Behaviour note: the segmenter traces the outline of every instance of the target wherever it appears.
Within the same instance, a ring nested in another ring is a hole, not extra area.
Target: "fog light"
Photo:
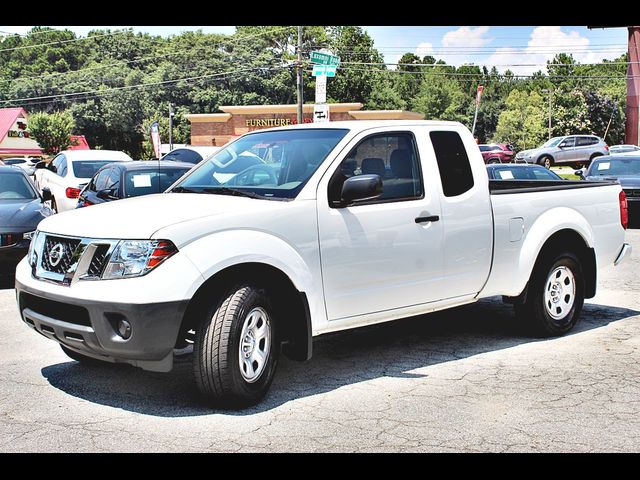
[[[129,322],[125,320],[119,320],[117,326],[118,330],[118,334],[125,340],[130,338],[132,331],[131,326]]]

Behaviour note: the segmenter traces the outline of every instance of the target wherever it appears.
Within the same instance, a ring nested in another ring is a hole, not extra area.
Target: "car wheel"
[[[110,364],[110,362],[107,362],[84,355],[72,350],[61,344],[60,346],[63,351],[66,355],[72,359],[77,361],[85,365],[105,366]]]
[[[238,408],[254,405],[262,399],[268,390],[275,372],[278,358],[276,323],[273,316],[273,310],[265,290],[255,285],[243,283],[234,287],[210,308],[197,327],[194,348],[194,371],[196,383],[201,393],[214,404],[230,408]]]
[[[589,164],[596,158],[602,156],[604,156],[600,153],[595,153],[591,155],[589,159]]]
[[[530,280],[526,302],[516,304],[516,313],[524,322],[532,334],[542,337],[558,336],[567,333],[574,327],[578,320],[584,303],[584,279],[579,259],[572,252],[564,252],[542,261],[535,268]]]
[[[551,157],[547,155],[543,155],[543,156],[539,158],[538,163],[548,169],[552,167],[554,162],[553,161],[552,157]]]
[[[490,158],[487,163],[490,164],[497,164],[501,163],[499,159],[495,158]]]

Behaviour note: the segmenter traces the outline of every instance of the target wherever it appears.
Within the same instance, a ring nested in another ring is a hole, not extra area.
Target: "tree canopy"
[[[74,121],[73,134],[84,134],[92,147],[124,150],[136,158],[149,156],[148,124],[159,120],[161,137],[166,140],[169,102],[174,106],[174,143],[188,143],[191,128],[185,114],[218,112],[223,105],[285,104],[296,102],[296,58],[297,28],[280,26],[242,26],[232,35],[208,34],[197,31],[163,37],[123,30],[92,30],[86,38],[78,38],[72,31],[35,27],[26,35],[0,35],[0,107],[21,106],[31,113],[68,111]],[[362,102],[367,109],[405,109],[423,113],[427,119],[455,120],[472,127],[477,85],[485,85],[475,132],[481,142],[511,142],[519,148],[530,147],[548,137],[548,100],[552,101],[552,134],[583,133],[607,134],[607,143],[623,143],[624,129],[626,54],[615,60],[582,66],[570,54],[560,53],[540,71],[526,77],[474,65],[452,66],[433,56],[420,57],[407,51],[394,66],[385,64],[371,37],[359,26],[304,26],[302,53],[306,60],[310,51],[325,47],[342,58],[338,73],[327,82],[328,102]],[[304,73],[304,103],[313,103],[315,81],[308,61]]]

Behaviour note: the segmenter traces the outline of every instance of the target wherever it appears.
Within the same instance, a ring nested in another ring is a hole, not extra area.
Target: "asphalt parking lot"
[[[318,338],[314,344],[314,358],[305,364],[282,360],[268,397],[259,406],[239,412],[214,411],[200,404],[190,379],[190,366],[184,361],[170,374],[149,373],[130,367],[84,367],[65,356],[56,344],[37,335],[19,320],[12,287],[0,291],[0,452],[147,452],[201,451],[228,452],[303,451],[640,451],[640,230],[628,230],[627,239],[635,247],[630,261],[600,274],[598,296],[586,302],[581,321],[571,335],[551,340],[530,339],[519,332],[511,307],[494,298],[450,311]]]

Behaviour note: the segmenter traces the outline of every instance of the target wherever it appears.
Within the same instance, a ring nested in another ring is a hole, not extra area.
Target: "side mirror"
[[[577,170],[576,171],[575,169],[574,174],[584,180],[585,176],[584,178],[585,169],[583,168]]]
[[[53,196],[49,188],[47,187],[45,187],[42,191],[42,202],[50,201],[53,200]]]
[[[104,200],[110,200],[114,198],[113,194],[115,193],[113,189],[105,189],[98,191],[96,194],[97,197]]]
[[[43,169],[47,167],[47,163],[44,161],[40,161],[35,164],[35,168],[38,169]]]
[[[376,174],[371,174],[367,175],[360,175],[349,178],[343,183],[341,194],[341,201],[344,206],[351,204],[356,201],[360,201],[374,199],[380,196],[383,192],[383,185],[381,177]]]

